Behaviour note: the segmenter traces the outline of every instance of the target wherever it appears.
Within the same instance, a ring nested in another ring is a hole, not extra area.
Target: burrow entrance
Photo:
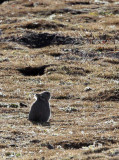
[[[25,76],[36,76],[40,75],[40,76],[44,74],[45,73],[45,69],[49,66],[51,65],[42,65],[44,66],[36,67],[27,67],[18,69],[18,71],[24,75]]]
[[[83,147],[87,147],[94,144],[92,143],[94,142],[89,141],[91,142],[78,142],[80,143],[76,142],[67,142],[69,141],[65,142],[66,141],[58,143],[55,145],[60,145],[65,149],[79,149]]]

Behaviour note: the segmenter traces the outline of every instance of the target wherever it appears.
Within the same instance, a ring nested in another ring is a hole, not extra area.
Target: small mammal
[[[30,121],[43,122],[47,122],[49,120],[50,114],[50,107],[49,102],[50,96],[50,92],[44,92],[40,94],[37,94],[35,95],[37,99],[33,105],[32,104],[31,109],[29,115],[29,119]]]

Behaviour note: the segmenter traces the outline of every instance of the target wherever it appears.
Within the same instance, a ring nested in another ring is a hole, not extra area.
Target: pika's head
[[[47,100],[47,102],[50,98],[50,92],[44,92],[40,94],[36,94],[37,99],[42,100]]]

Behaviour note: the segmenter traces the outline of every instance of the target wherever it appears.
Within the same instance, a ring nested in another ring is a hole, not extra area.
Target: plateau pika
[[[43,122],[47,122],[50,116],[50,107],[49,102],[50,96],[50,92],[44,92],[40,94],[36,94],[36,96],[37,100],[35,101],[31,107],[31,109],[29,115],[29,119],[30,121]]]

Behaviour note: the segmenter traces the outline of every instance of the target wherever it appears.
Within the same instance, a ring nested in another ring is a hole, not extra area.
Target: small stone
[[[54,149],[54,146],[48,143],[47,147],[49,148],[47,149]]]
[[[0,93],[0,97],[4,97],[5,96],[1,91]]]
[[[62,149],[62,147],[63,146],[59,145],[58,144],[57,149]]]
[[[85,82],[84,85],[86,86],[90,84],[90,82]]]
[[[87,87],[83,90],[85,91],[88,92],[86,91],[91,91],[92,89],[93,88]]]
[[[92,106],[96,109],[98,109],[102,107],[99,105],[96,105]]]
[[[27,107],[27,105],[21,102],[19,104],[21,108],[23,107]]]
[[[33,143],[40,143],[40,140],[35,139],[29,142]]]

